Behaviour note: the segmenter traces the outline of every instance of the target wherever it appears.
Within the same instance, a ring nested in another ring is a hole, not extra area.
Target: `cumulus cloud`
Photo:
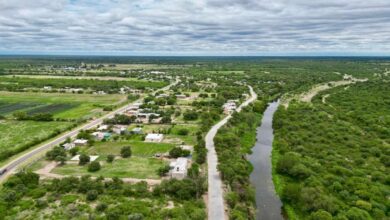
[[[134,53],[143,54],[163,53],[238,54],[265,54],[295,52],[346,52],[371,52],[388,53],[390,46],[390,0],[319,0],[315,1],[299,0],[153,0],[102,0],[98,1],[86,0],[0,0],[0,51],[61,52],[121,53],[130,54]]]

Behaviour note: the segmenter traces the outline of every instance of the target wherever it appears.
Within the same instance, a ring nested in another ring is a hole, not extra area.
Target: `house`
[[[159,98],[165,98],[170,96],[167,94],[161,94],[156,96],[157,100]]]
[[[101,125],[96,129],[99,131],[104,131],[108,130],[108,125]]]
[[[76,145],[74,146],[85,146],[88,142],[88,140],[84,139],[77,139],[72,142]]]
[[[102,132],[93,132],[92,135],[93,136],[95,140],[103,140],[104,138],[104,134],[106,133]]]
[[[176,95],[176,98],[181,99],[186,99],[187,97],[187,96],[183,94],[180,94]]]
[[[99,156],[97,155],[91,155],[89,156],[90,158],[90,162],[92,162],[96,160]],[[79,161],[79,159],[80,155],[76,155],[69,160],[73,161]]]
[[[186,158],[180,157],[176,159],[176,161],[171,162],[170,165],[171,170],[170,175],[171,173],[171,178],[182,179],[184,179],[187,175],[187,171],[188,159]]]
[[[147,134],[147,136],[145,138],[145,142],[161,142],[163,139],[163,134],[149,133],[151,134]]]
[[[112,129],[115,134],[120,134],[118,135],[122,134],[125,134],[127,130],[127,126],[119,125],[114,125]]]
[[[69,150],[75,147],[75,144],[73,143],[66,143],[61,146],[63,146],[65,150]]]
[[[228,100],[227,103],[226,102],[223,106],[224,112],[224,114],[229,114],[233,113],[236,109],[237,108],[236,101],[234,100]]]
[[[132,133],[137,134],[142,134],[143,132],[141,127],[137,127],[132,129]]]

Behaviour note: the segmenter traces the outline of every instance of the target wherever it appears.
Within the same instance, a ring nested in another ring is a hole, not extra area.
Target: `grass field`
[[[46,138],[56,130],[62,130],[66,128],[72,124],[69,122],[47,122],[25,121],[10,121],[6,120],[4,121],[0,121],[0,153],[6,150],[11,150],[16,149],[35,140],[44,139]]]
[[[175,145],[167,143],[148,143],[141,141],[129,141],[113,142],[107,141],[109,142],[97,142],[94,146],[87,149],[88,154],[107,155],[111,154],[115,155],[119,155],[120,151],[123,146],[130,146],[134,156],[147,157],[152,156],[157,153],[163,153],[167,152],[175,146]]]
[[[20,93],[16,92],[0,92],[0,114],[4,115],[11,114],[15,111],[26,111],[30,113],[49,112],[54,114],[54,117],[68,119],[75,119],[86,116],[90,116],[99,111],[99,107],[119,103],[127,98],[123,95],[116,94],[110,95],[77,94],[59,93],[30,93],[24,92]]]
[[[87,166],[80,166],[76,164],[67,164],[63,166],[59,166],[52,170],[52,174],[53,173],[64,175],[75,175],[79,176],[82,175],[89,174],[93,176],[100,176],[112,178],[112,177],[127,178],[150,179],[158,179],[159,177],[156,172],[158,169],[166,164],[166,162],[158,159],[151,158],[135,157],[124,159],[117,159],[112,163],[107,163],[103,161],[100,162],[102,166],[101,170],[93,173],[87,171]]]

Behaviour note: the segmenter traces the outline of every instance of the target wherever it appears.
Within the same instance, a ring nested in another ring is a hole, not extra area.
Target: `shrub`
[[[104,203],[100,203],[95,207],[97,208],[95,208],[97,212],[102,212],[107,209],[108,206]]]
[[[161,167],[157,170],[157,174],[161,177],[165,176],[169,171],[170,169],[169,165],[167,165],[162,167]]]
[[[99,162],[98,161],[95,161],[91,162],[88,166],[88,171],[91,172],[95,172],[100,170],[101,168],[101,166]]]
[[[313,220],[332,220],[332,215],[328,212],[323,210],[319,210],[315,212],[314,212],[310,215],[310,219]]]
[[[132,153],[130,146],[124,146],[126,147],[122,147],[121,150],[121,155],[124,159],[125,158],[131,157]]]
[[[107,155],[107,159],[105,160],[109,163],[112,163],[114,161],[115,157],[116,156],[109,154],[111,155]]]
[[[87,164],[90,160],[90,157],[89,156],[85,154],[81,154],[79,157],[79,165],[83,165]]]
[[[97,199],[98,195],[98,191],[95,190],[91,190],[87,192],[86,199],[89,201],[93,201]]]
[[[184,128],[178,130],[178,135],[185,136],[189,134],[189,130]]]

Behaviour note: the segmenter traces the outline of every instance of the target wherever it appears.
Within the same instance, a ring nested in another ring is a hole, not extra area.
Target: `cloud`
[[[0,0],[0,51],[65,52],[117,53],[139,54],[146,53],[150,54],[167,52],[181,54],[201,53],[208,54],[248,54],[302,52],[340,52],[347,51],[388,53],[390,46],[390,2],[386,0],[363,1],[359,0],[319,0],[315,1],[299,0],[275,0],[271,1],[259,0],[139,0],[128,1],[124,0],[103,0],[99,1],[85,0],[61,0],[57,1],[47,0]]]

